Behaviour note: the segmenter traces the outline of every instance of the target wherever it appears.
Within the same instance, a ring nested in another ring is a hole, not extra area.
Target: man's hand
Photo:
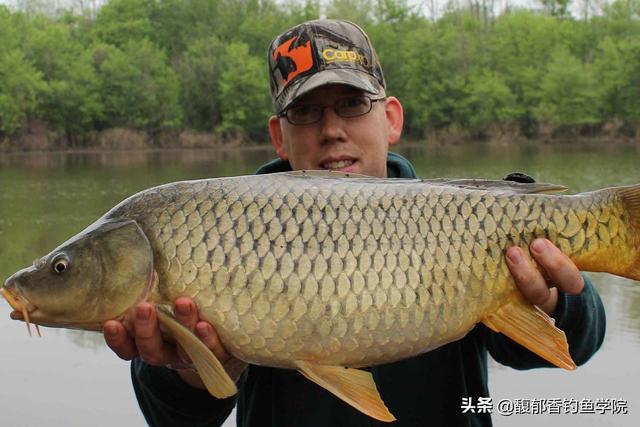
[[[137,304],[130,312],[126,320],[127,327],[121,322],[112,320],[105,322],[103,331],[106,343],[119,357],[125,360],[130,360],[138,356],[146,363],[155,366],[165,366],[175,369],[184,381],[197,388],[205,388],[197,372],[189,368],[191,362],[182,348],[177,344],[163,340],[154,306],[145,302]],[[247,365],[230,355],[223,347],[213,326],[200,318],[195,304],[190,298],[182,297],[176,300],[174,304],[174,312],[177,320],[202,340],[224,366],[233,380],[237,379]]]
[[[569,294],[579,294],[584,286],[584,281],[578,269],[572,261],[547,239],[540,238],[533,241],[530,246],[530,251],[534,261],[518,247],[512,247],[507,250],[506,257],[508,266],[520,291],[528,301],[538,306],[549,315],[553,313],[556,307],[558,299],[558,289]],[[541,268],[537,269],[536,262]]]

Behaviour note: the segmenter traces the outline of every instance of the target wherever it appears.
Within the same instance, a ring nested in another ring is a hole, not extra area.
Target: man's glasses
[[[371,99],[370,97],[362,95],[363,96],[353,96],[338,99],[333,106],[326,106],[318,104],[296,104],[282,112],[277,116],[282,117],[286,117],[288,122],[294,125],[306,125],[315,123],[320,121],[326,108],[332,108],[340,118],[353,118],[365,115],[371,111],[374,102],[383,100],[386,98]]]

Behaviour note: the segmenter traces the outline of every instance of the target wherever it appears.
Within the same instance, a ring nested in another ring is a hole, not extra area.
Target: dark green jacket
[[[194,389],[187,385],[171,369],[148,366],[138,359],[132,362],[133,385],[141,408],[148,423],[156,427],[199,426],[220,426],[237,403],[237,425],[243,427],[281,426],[312,427],[345,426],[352,427],[389,425],[369,418],[294,371],[250,365],[238,382],[240,391],[238,395],[224,400],[215,399],[205,391]],[[461,413],[462,397],[476,398],[489,396],[487,381],[487,351],[500,363],[518,369],[527,369],[550,366],[547,362],[500,334],[493,332],[480,323],[463,338],[422,355],[390,364],[378,366],[371,369],[383,400],[398,420],[393,426],[491,426],[490,414]],[[565,331],[573,359],[579,365],[585,363],[599,348],[604,338],[605,328],[605,314],[600,298],[589,280],[585,276],[585,289],[580,295],[572,296],[561,293],[554,317],[557,326]],[[415,178],[414,167],[401,156],[391,153],[388,157],[388,177]],[[261,167],[257,173],[270,173],[290,170],[289,163],[277,160]]]

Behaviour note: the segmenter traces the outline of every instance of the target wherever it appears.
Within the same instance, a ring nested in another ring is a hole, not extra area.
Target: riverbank
[[[91,151],[96,150],[113,151],[149,149],[196,148],[208,148],[248,146],[261,144],[249,141],[238,134],[222,137],[213,133],[207,133],[190,130],[176,131],[162,131],[153,133],[125,128],[115,128],[89,132],[81,138],[71,138],[60,132],[52,130],[43,122],[31,123],[26,130],[15,136],[0,138],[0,152],[60,151]]]
[[[255,141],[241,135],[229,135],[223,136],[213,133],[198,132],[191,130],[158,132],[153,134],[147,132],[129,129],[117,128],[90,132],[82,138],[71,139],[47,128],[46,124],[37,123],[30,126],[28,131],[16,136],[0,138],[0,153],[31,152],[100,152],[193,149],[254,149],[271,148],[267,134],[261,140]],[[552,133],[545,133],[535,138],[528,138],[507,130],[495,131],[488,134],[479,136],[464,130],[430,132],[426,137],[405,136],[402,145],[412,144],[425,145],[450,145],[483,144],[508,146],[533,143],[554,144],[577,143],[640,144],[640,131],[634,136],[615,134],[609,132],[593,133],[585,135],[564,132]]]

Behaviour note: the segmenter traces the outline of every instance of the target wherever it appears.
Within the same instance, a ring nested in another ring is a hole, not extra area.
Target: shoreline
[[[116,146],[92,145],[71,147],[67,146],[31,147],[24,147],[13,144],[0,144],[0,155],[17,154],[79,154],[130,153],[150,153],[157,152],[168,153],[182,151],[209,151],[213,150],[221,152],[254,151],[274,151],[268,139],[267,141],[254,143],[224,142],[208,145],[184,145],[176,144],[156,145],[146,144],[141,146],[137,144],[129,147],[120,144]],[[603,145],[640,145],[640,139],[628,137],[581,136],[573,138],[564,137],[550,138],[515,138],[511,140],[506,140],[502,138],[481,140],[451,140],[447,138],[436,139],[430,138],[419,139],[414,137],[408,137],[402,140],[396,145],[391,146],[389,150],[420,147],[465,146],[492,146],[515,147],[525,145],[556,146],[575,146],[596,144]]]

